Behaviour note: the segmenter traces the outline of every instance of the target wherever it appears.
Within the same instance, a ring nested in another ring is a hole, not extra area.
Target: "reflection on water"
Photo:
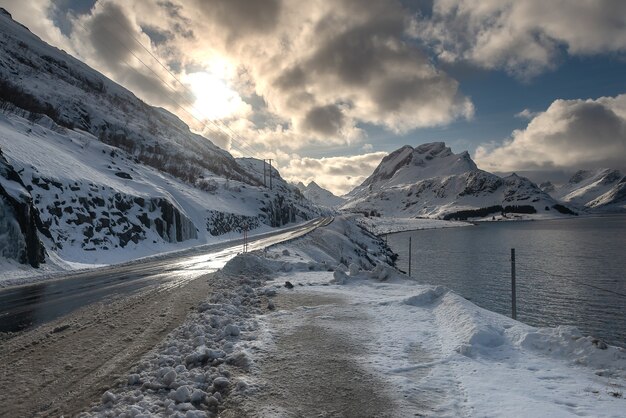
[[[535,326],[576,325],[584,333],[600,337],[613,344],[626,346],[626,254],[626,216],[615,216],[527,222],[485,223],[472,227],[406,232],[389,235],[388,242],[392,249],[399,254],[398,267],[406,271],[408,267],[408,237],[412,237],[413,248],[412,265],[413,276],[429,283],[444,285],[483,307],[510,316],[510,248],[516,248],[518,319]],[[617,293],[610,293],[589,286],[610,290]]]

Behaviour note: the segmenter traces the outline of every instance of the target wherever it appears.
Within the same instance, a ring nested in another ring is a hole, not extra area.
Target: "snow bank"
[[[213,417],[222,409],[226,397],[234,393],[242,393],[250,390],[245,373],[253,364],[251,351],[258,337],[258,323],[255,319],[267,302],[266,290],[260,287],[265,277],[258,269],[253,276],[249,274],[248,267],[260,267],[259,257],[252,255],[241,255],[232,260],[224,271],[217,274],[211,279],[221,291],[208,297],[184,323],[172,332],[162,344],[142,358],[135,368],[130,371],[124,383],[104,394],[99,404],[79,416],[84,417],[127,417],[148,416]]]
[[[376,235],[381,235],[399,232],[415,230],[436,229],[454,227],[471,226],[471,223],[458,221],[448,221],[436,219],[420,218],[406,218],[384,217],[362,217],[358,218],[358,224],[363,226]]]
[[[344,218],[337,218],[332,224],[291,242],[277,245],[265,251],[235,257],[217,277],[224,291],[210,297],[157,349],[145,357],[129,375],[125,384],[104,394],[101,403],[82,416],[134,416],[139,413],[178,416],[213,416],[225,407],[246,405],[254,410],[257,397],[268,386],[256,365],[257,360],[275,354],[277,338],[304,324],[332,329],[359,346],[358,363],[386,383],[379,390],[394,395],[398,416],[556,416],[592,416],[621,417],[626,407],[623,391],[626,386],[626,351],[583,336],[573,327],[535,328],[479,307],[444,287],[420,284],[385,264],[388,254],[383,242]],[[287,308],[273,301],[274,295],[282,293],[335,302]],[[362,321],[341,322],[347,317],[362,317]],[[295,285],[290,290],[285,287],[286,280]]]

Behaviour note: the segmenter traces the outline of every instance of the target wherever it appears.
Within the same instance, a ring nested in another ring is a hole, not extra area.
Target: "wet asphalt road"
[[[174,254],[113,266],[106,267],[68,275],[64,277],[39,283],[0,290],[0,332],[18,332],[32,328],[72,312],[77,309],[106,298],[131,294],[150,288],[157,287],[159,291],[170,291],[202,275],[218,270],[228,261],[242,251],[242,239],[197,247]],[[251,251],[301,236],[320,226],[328,225],[333,218],[319,218],[304,224],[252,237],[249,240],[248,250]]]

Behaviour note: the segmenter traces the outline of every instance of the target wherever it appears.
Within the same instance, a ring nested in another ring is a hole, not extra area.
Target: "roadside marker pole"
[[[408,259],[408,272],[409,278],[411,275],[411,267],[412,249],[412,239],[413,238],[409,237],[409,241],[408,254],[409,254]]]
[[[516,268],[515,253],[515,249],[511,247],[511,288],[512,294],[511,292],[512,301],[511,305],[512,311],[512,319],[516,319],[517,315],[516,298]]]

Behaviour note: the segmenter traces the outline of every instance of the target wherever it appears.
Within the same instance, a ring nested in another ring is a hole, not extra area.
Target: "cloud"
[[[277,26],[282,5],[281,0],[257,0],[253,1],[245,0],[214,0],[210,1],[202,0],[192,0],[187,4],[191,3],[202,12],[203,16],[218,25],[221,30],[225,31],[226,39],[231,42],[256,35],[269,33],[275,30]]]
[[[519,112],[520,113],[515,114],[515,117],[522,119],[531,119],[538,115],[541,112],[534,112],[527,108],[526,108]]]
[[[370,123],[399,134],[418,128],[444,125],[460,118],[471,118],[474,110],[470,99],[460,92],[458,82],[436,67],[425,51],[409,39],[416,22],[400,0],[370,0],[365,8],[362,1],[352,0],[294,2],[286,0],[146,0],[139,2],[116,0],[101,0],[90,10],[77,16],[68,14],[69,36],[65,37],[54,26],[45,10],[55,6],[51,0],[35,0],[39,11],[31,21],[48,34],[57,33],[58,41],[52,43],[69,45],[83,60],[153,105],[163,106],[175,112],[189,123],[189,118],[175,103],[185,102],[194,97],[149,55],[156,55],[180,80],[192,73],[209,72],[215,61],[227,62],[230,69],[223,81],[236,90],[243,102],[252,96],[262,98],[263,106],[238,117],[246,118],[245,131],[260,146],[271,148],[284,143],[291,151],[313,145],[350,144],[366,138],[362,126]],[[137,41],[147,47],[147,53]]]
[[[327,136],[333,136],[340,132],[343,127],[345,122],[345,118],[340,108],[335,105],[327,105],[313,108],[306,114],[304,121],[305,128],[314,132]]]
[[[191,41],[177,36],[170,40],[170,48],[185,51],[187,62],[201,62],[208,49],[226,58],[245,75],[256,96],[262,97],[276,122],[274,128],[293,140],[290,147],[303,147],[313,143],[348,144],[364,137],[358,124],[367,123],[381,126],[395,132],[404,132],[420,127],[446,124],[457,118],[470,118],[474,112],[471,101],[461,93],[457,82],[435,67],[424,52],[412,43],[407,43],[405,35],[412,21],[407,10],[396,0],[372,0],[365,9],[360,1],[340,0],[332,3],[320,0],[313,0],[305,4],[281,0],[265,0],[254,5],[256,12],[249,10],[250,2],[204,1],[174,2],[179,5],[178,13],[190,22],[195,32],[204,34]]]
[[[489,144],[478,147],[475,156],[477,163],[484,169],[493,171],[538,170],[596,168],[604,167],[625,168],[626,164],[626,93],[615,97],[602,97],[595,100],[555,100],[545,112],[541,112],[531,120],[525,129],[514,131],[511,137],[502,144]]]
[[[278,158],[280,172],[284,179],[294,182],[301,181],[307,185],[311,180],[338,195],[343,195],[362,183],[374,170],[387,153],[383,152],[375,152],[366,154],[341,157],[315,158],[301,157],[296,155],[284,156]]]
[[[528,78],[557,66],[564,50],[571,55],[587,55],[603,53],[614,53],[623,54],[626,50],[626,2],[619,0],[576,1],[564,0],[434,0],[432,15],[422,19],[416,30],[418,35],[431,43],[442,60],[451,61],[466,60],[486,69],[503,69],[522,78]]]

